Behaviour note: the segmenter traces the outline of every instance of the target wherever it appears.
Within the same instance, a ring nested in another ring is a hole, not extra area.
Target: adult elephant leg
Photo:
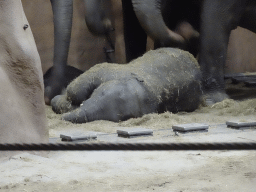
[[[51,0],[52,7],[53,11],[54,21],[54,53],[53,70],[52,75],[49,82],[50,82],[45,88],[45,103],[50,104],[51,99],[55,96],[60,94],[64,87],[65,69],[67,65],[67,61],[69,49],[71,34],[72,23],[73,9],[73,0]]]
[[[34,143],[41,142],[48,142],[48,130],[46,126],[46,121],[43,94],[43,77],[40,59],[32,33],[31,29],[24,12],[21,1],[13,0],[6,1],[0,1],[0,16],[1,20],[0,25],[0,58],[0,88],[0,109],[1,113],[0,118],[0,143],[19,143],[30,142]],[[0,152],[1,157],[5,152]]]
[[[214,1],[210,0],[205,0],[203,7],[201,28],[200,35],[201,41],[199,59],[199,63],[201,67],[202,75],[203,86],[204,92],[207,96],[206,100],[208,104],[212,104],[223,100],[228,97],[225,92],[224,71],[224,67],[226,59],[227,50],[230,33],[232,29],[236,28],[239,22],[243,10],[245,6],[246,1],[242,0],[218,0]]]
[[[239,23],[239,27],[240,26],[249,30],[255,33],[256,33],[256,2],[254,1],[250,2],[249,2],[246,8],[244,13],[243,14]]]
[[[131,0],[122,0],[123,15],[124,25],[124,35],[126,54],[126,58],[127,62],[128,62],[141,56],[146,52],[146,49],[147,35],[141,26],[134,12]]]

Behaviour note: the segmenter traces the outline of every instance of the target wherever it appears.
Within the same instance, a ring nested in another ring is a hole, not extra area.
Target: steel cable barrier
[[[40,144],[32,143],[8,143],[0,144],[0,151],[116,151],[120,150],[125,151],[150,151],[155,150],[160,151],[171,150],[175,151],[186,150],[256,150],[256,142],[246,142],[212,143],[107,143],[68,143],[62,144],[58,143],[52,144],[54,143],[38,143]]]

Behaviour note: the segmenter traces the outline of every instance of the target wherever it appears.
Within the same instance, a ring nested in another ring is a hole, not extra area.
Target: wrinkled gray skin
[[[51,1],[54,19],[54,54],[53,69],[51,69],[51,75],[47,78],[45,86],[45,103],[49,105],[51,100],[54,96],[59,95],[65,87],[65,83],[64,83],[67,79],[65,75],[69,69],[67,69],[67,62],[70,43],[72,25],[73,7],[73,0],[49,0]],[[85,10],[85,20],[87,24],[89,30],[96,35],[103,35],[112,29],[111,23],[109,19],[105,16],[105,11],[102,6],[106,6],[106,3],[109,3],[109,0],[101,1],[103,0],[84,0]]]
[[[209,0],[205,0],[203,5],[201,29],[200,33],[201,37],[200,52],[199,61],[201,68],[203,77],[202,81],[205,92],[208,96],[208,100],[209,104],[211,104],[222,100],[228,97],[225,92],[224,72],[224,68],[226,59],[228,43],[231,30],[235,29],[238,26],[251,30],[252,32],[256,32],[256,1],[244,0],[219,0],[213,1]]]
[[[85,10],[85,21],[87,26],[91,33],[95,34],[96,35],[104,35],[112,29],[111,21],[110,20],[106,15],[106,9],[109,5],[107,4],[110,4],[110,0],[84,0]]]
[[[21,1],[13,0],[7,0],[5,1],[0,1],[0,16],[1,20],[0,25],[0,87],[0,109],[1,113],[0,118],[0,143],[39,143],[48,142],[49,137],[46,122],[45,110],[43,94],[43,77],[40,58],[36,46],[31,29],[24,12]],[[6,155],[2,150],[0,156]]]
[[[143,56],[126,65],[111,64],[105,63],[96,65],[73,81],[68,87],[65,95],[56,96],[51,102],[52,108],[56,113],[64,113],[63,119],[75,123],[83,123],[98,120],[108,120],[117,122],[136,117],[140,117],[145,114],[157,112],[161,113],[165,111],[177,112],[182,111],[192,111],[196,109],[200,103],[201,93],[202,95],[200,80],[200,68],[195,58],[189,53],[178,49],[168,48],[164,48],[148,52]]]
[[[66,86],[67,62],[71,35],[73,8],[73,0],[51,0],[54,18],[54,56],[53,67],[51,70],[51,75],[45,78],[45,103],[49,105],[52,98],[61,93]],[[84,0],[85,10],[85,20],[88,28],[94,35],[103,35],[107,36],[109,32],[113,29],[110,19],[105,15],[106,9],[112,2],[109,0]],[[138,29],[140,24],[134,21],[136,16],[131,16],[126,4],[132,3],[126,0],[123,3],[123,8],[129,14],[125,16],[125,28],[129,28],[125,32],[126,40],[127,62],[142,55],[146,50],[146,33],[143,31]],[[184,23],[177,27],[177,33],[169,31],[168,34],[172,34],[173,38],[177,38],[174,43],[169,42],[170,44],[163,42],[158,39],[155,40],[163,45],[167,44],[174,47],[186,48],[193,53],[198,51],[191,51],[195,49],[193,45],[191,50],[188,47],[188,39],[198,38],[198,32],[193,29],[189,23]],[[127,31],[135,29],[135,31]]]
[[[194,55],[198,55],[199,39],[199,32],[198,34],[200,15],[200,4],[198,1],[178,0],[151,0],[147,1],[143,0],[122,0],[123,7],[124,29],[127,62],[130,61],[145,53],[146,49],[147,35],[153,39],[155,43],[155,48],[164,47],[177,47],[188,51]]]
[[[52,74],[48,81],[49,83],[45,85],[45,103],[49,105],[52,98],[57,95],[61,93],[62,89],[64,88],[65,76],[65,70],[67,65],[67,61],[69,49],[71,34],[72,23],[73,9],[73,0],[51,0],[52,7],[54,19],[54,54],[53,67]]]
[[[184,0],[151,0],[147,1],[143,0],[131,0],[132,2],[135,13],[141,25],[146,32],[153,40],[158,42],[162,46],[168,46],[173,47],[186,48],[186,41],[193,37],[198,38],[199,34],[196,30],[200,29],[196,24],[200,14],[199,12],[194,12],[194,9],[199,9],[202,0],[196,0],[192,1]],[[182,26],[178,26],[181,22],[186,22],[186,24]],[[191,24],[197,26],[195,31],[191,25]],[[178,31],[174,31],[176,27],[181,29]],[[168,18],[168,16],[171,17],[173,18]],[[196,21],[193,20],[196,19]]]
[[[199,12],[201,19],[194,22],[200,24],[200,39],[199,62],[202,72],[203,90],[208,97],[207,101],[211,104],[221,101],[228,97],[225,92],[224,73],[224,67],[226,58],[228,42],[231,31],[238,26],[240,26],[250,30],[256,33],[256,1],[248,0],[192,0],[151,0],[147,1],[143,0],[132,0],[133,6],[137,17],[142,27],[153,39],[158,41],[163,45],[179,47],[181,48],[186,47],[185,35],[177,35],[167,27],[162,17],[162,7],[164,7],[170,11],[174,11],[177,9],[171,10],[172,7],[179,3],[185,7],[189,2],[201,8]],[[186,29],[184,34],[187,34]],[[198,28],[192,24],[193,27]],[[170,7],[166,7],[167,4]],[[170,18],[171,21],[174,18]]]

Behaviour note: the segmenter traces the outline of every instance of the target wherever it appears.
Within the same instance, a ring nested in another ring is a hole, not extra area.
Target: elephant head
[[[199,33],[187,22],[181,22],[174,30],[170,30],[165,23],[162,12],[163,8],[170,6],[173,1],[157,0],[132,0],[134,10],[137,17],[141,25],[146,32],[154,41],[159,43],[160,46],[165,46],[176,47],[186,49],[188,41],[192,38],[198,39]],[[176,19],[175,17],[171,19]]]

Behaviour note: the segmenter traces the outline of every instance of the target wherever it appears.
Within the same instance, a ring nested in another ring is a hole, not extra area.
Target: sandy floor
[[[50,152],[44,157],[23,153],[1,161],[0,164],[0,191],[174,191],[181,192],[190,191],[255,191],[256,185],[256,151],[165,151],[159,152],[155,151],[139,152],[126,151],[110,152],[91,152],[86,151],[82,152]],[[232,88],[228,90],[232,98],[237,100],[226,100],[211,107],[202,107],[195,112],[174,114],[167,112],[163,114],[150,114],[139,118],[117,123],[105,121],[97,121],[85,124],[75,125],[61,120],[61,116],[53,113],[50,107],[46,107],[50,136],[54,141],[61,142],[58,139],[60,133],[68,131],[77,130],[86,132],[90,131],[103,133],[106,135],[99,137],[99,141],[88,141],[90,142],[109,141],[114,140],[137,142],[135,141],[166,142],[219,142],[240,141],[247,142],[256,141],[256,130],[234,131],[222,132],[220,127],[224,125],[227,120],[256,121],[256,107],[255,90],[237,90]],[[186,135],[174,136],[174,134],[170,129],[174,124],[189,123],[192,122],[208,123],[210,126],[209,133],[195,133]],[[115,134],[117,129],[121,127],[142,127],[154,129],[154,136],[131,139],[127,139],[123,138],[118,140]],[[255,99],[249,99],[252,95]],[[238,101],[242,99],[247,99],[244,101]]]

